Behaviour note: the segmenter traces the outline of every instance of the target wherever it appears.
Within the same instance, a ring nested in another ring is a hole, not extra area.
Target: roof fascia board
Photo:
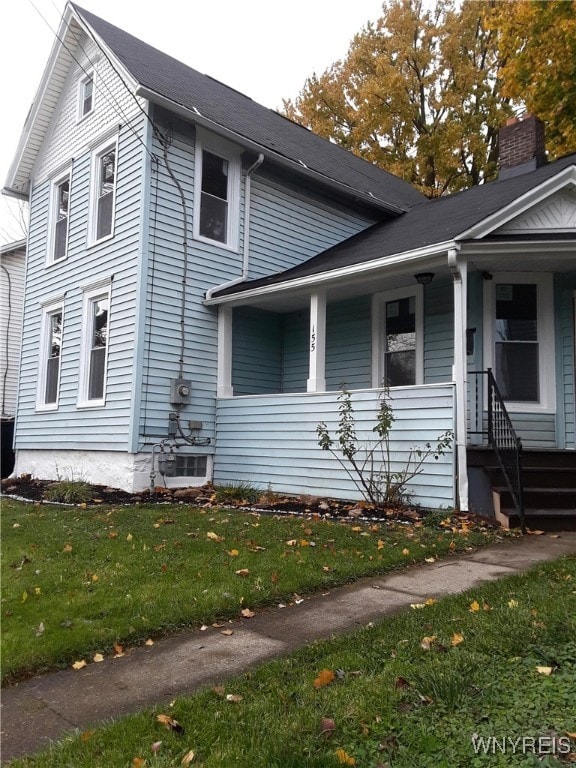
[[[559,240],[543,236],[529,241],[517,241],[510,235],[510,239],[495,241],[470,241],[461,244],[461,254],[468,256],[492,256],[497,253],[531,255],[540,255],[543,249],[553,249],[555,254],[565,254],[573,256],[576,239],[576,232],[573,240]]]
[[[556,192],[572,184],[576,184],[576,166],[572,165],[563,169],[556,174],[522,195],[511,203],[495,213],[461,233],[455,239],[459,240],[478,239],[485,237],[497,229]]]
[[[27,199],[27,195],[12,188],[16,178],[18,170],[34,127],[39,112],[42,106],[46,92],[60,53],[64,45],[63,41],[71,20],[74,15],[73,9],[67,3],[50,54],[39,85],[25,122],[14,158],[10,167],[5,185],[6,193],[12,196]]]
[[[205,299],[203,303],[208,306],[236,302],[261,296],[297,289],[322,286],[343,278],[356,277],[374,272],[383,268],[396,267],[409,264],[414,261],[419,261],[425,258],[441,255],[451,248],[457,247],[455,241],[445,241],[418,249],[397,254],[328,271],[283,282],[225,295],[221,297],[214,297],[210,299]]]
[[[79,24],[86,34],[94,40],[100,49],[105,49],[105,54],[113,62],[113,66],[122,79],[127,80],[126,84],[135,94],[139,84],[122,62],[114,53],[106,43],[95,31],[79,12],[75,10],[75,17]]]
[[[26,248],[27,241],[25,238],[20,240],[5,244],[0,246],[0,253],[3,255],[18,251]]]
[[[204,116],[199,112],[184,106],[140,84],[136,89],[136,95],[146,99],[204,127],[220,135],[252,149],[258,153],[264,152],[265,156],[272,159],[278,164],[306,177],[321,183],[344,194],[348,197],[352,197],[379,210],[398,215],[404,213],[405,209],[365,193],[360,190],[350,187],[281,155],[242,135]]]

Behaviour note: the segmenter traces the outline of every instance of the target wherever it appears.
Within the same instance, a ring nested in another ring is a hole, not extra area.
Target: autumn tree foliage
[[[576,151],[576,0],[512,0],[493,3],[486,23],[497,35],[501,64],[499,72],[502,94],[524,105],[528,111],[536,115],[546,123],[547,148],[552,158]]]
[[[498,130],[510,116],[523,110],[523,86],[513,87],[514,77],[524,76],[536,62],[515,20],[514,5],[522,6],[523,14],[530,15],[523,6],[574,6],[573,2],[543,3],[520,0],[493,3],[482,0],[467,0],[457,5],[451,0],[437,0],[435,5],[425,4],[420,0],[385,0],[381,18],[369,24],[354,37],[345,59],[336,62],[321,75],[312,74],[295,100],[284,100],[284,111],[287,116],[410,182],[430,197],[456,191],[488,180],[496,176]],[[526,52],[526,64],[514,68],[515,54],[518,49]],[[535,99],[529,104],[539,116],[548,119]],[[550,25],[555,12],[552,8],[544,14]],[[538,12],[532,11],[533,28],[537,27]],[[506,48],[505,55],[500,50],[500,40]],[[502,71],[506,76],[506,91],[503,86]]]

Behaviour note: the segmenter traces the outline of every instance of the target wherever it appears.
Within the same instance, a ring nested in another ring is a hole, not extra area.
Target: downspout
[[[244,281],[248,278],[249,270],[249,250],[250,210],[251,188],[251,175],[261,166],[264,161],[264,154],[260,153],[256,161],[249,168],[246,173],[245,184],[244,207],[244,223],[243,246],[243,263],[241,276],[225,282],[221,284],[208,289],[205,296],[205,300],[210,300],[215,292],[234,286]]]
[[[6,409],[6,400],[7,378],[9,370],[9,339],[12,311],[12,294],[11,277],[7,268],[2,263],[1,268],[6,273],[8,291],[7,302],[7,306],[8,312],[6,330],[4,341],[6,366],[4,371],[2,385],[2,417],[7,416]]]
[[[467,443],[467,419],[466,364],[467,270],[467,262],[458,262],[459,248],[451,248],[448,252],[448,265],[452,273],[454,289],[454,352],[453,375],[456,391],[456,406],[455,441],[457,456],[457,491],[460,511],[468,511],[468,482],[466,453]]]

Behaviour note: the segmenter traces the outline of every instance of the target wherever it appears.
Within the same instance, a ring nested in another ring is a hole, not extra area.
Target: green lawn
[[[344,522],[196,508],[185,505],[163,505],[84,508],[26,504],[4,499],[2,506],[2,675],[5,683],[29,674],[91,659],[95,653],[113,654],[115,644],[139,643],[151,637],[240,615],[241,610],[289,601],[299,594],[348,582],[362,575],[380,573],[430,558],[489,543],[501,536],[493,531],[446,524],[442,526]]]
[[[507,578],[402,614],[343,637],[313,645],[213,689],[66,739],[40,755],[10,763],[10,768],[109,768],[160,768],[190,764],[185,759],[194,751],[193,765],[214,768],[233,766],[240,768],[336,768],[345,764],[366,768],[497,768],[503,766],[566,766],[576,760],[575,684],[576,680],[576,557],[540,566],[525,575]],[[156,717],[166,715],[178,722],[184,732],[168,731]],[[544,751],[539,762],[532,749]]]

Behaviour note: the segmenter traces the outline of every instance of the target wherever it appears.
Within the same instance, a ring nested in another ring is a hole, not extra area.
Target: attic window
[[[79,115],[78,120],[82,119],[92,112],[94,103],[94,82],[93,75],[91,73],[80,81],[79,90]]]

